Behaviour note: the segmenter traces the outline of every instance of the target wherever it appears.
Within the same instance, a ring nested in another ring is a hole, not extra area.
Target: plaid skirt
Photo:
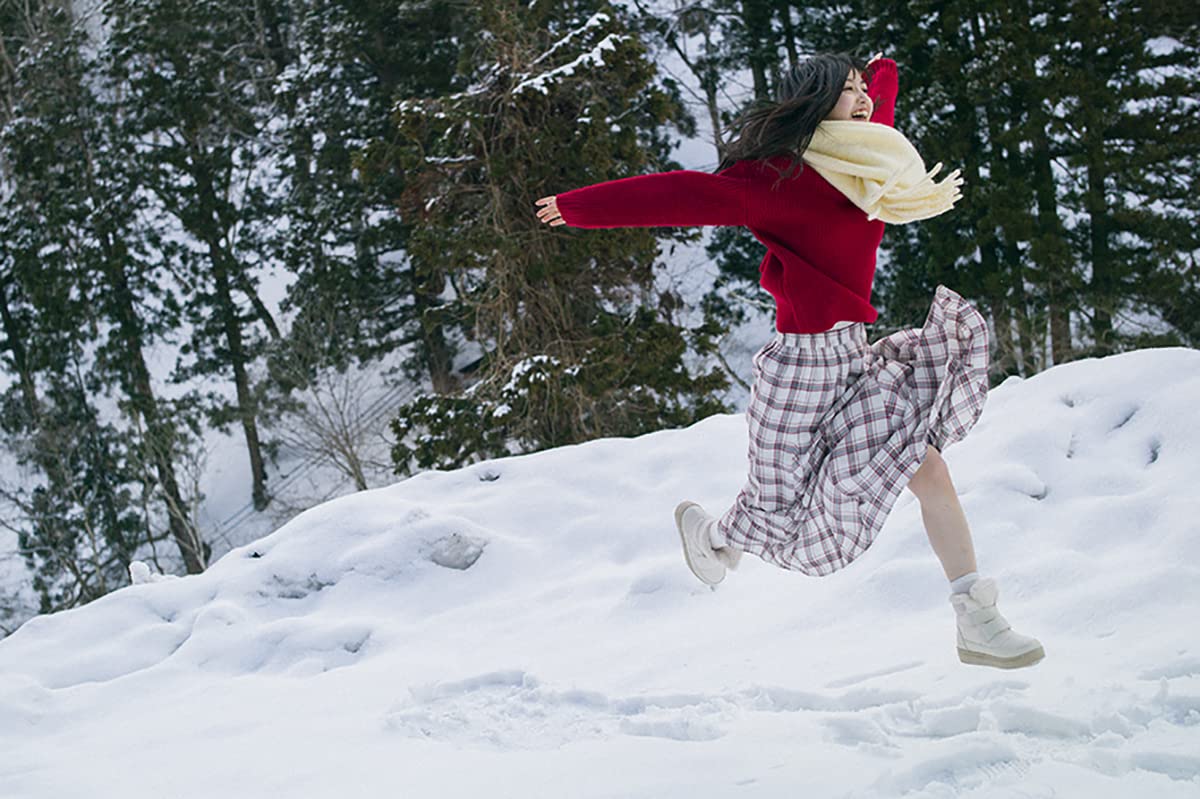
[[[864,322],[816,334],[779,334],[753,357],[754,381],[746,415],[749,431],[749,476],[733,506],[717,521],[729,545],[787,569],[815,576],[830,574],[848,565],[871,546],[895,502],[925,459],[929,443],[941,450],[965,437],[983,411],[988,387],[989,341],[985,318],[956,292],[939,284],[926,321],[920,329],[904,329],[868,345]]]

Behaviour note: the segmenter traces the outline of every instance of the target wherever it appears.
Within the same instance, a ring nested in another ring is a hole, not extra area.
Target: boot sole
[[[957,649],[960,661],[966,664],[987,666],[1004,669],[1015,669],[1033,665],[1041,661],[1044,657],[1044,650],[1040,646],[1021,655],[1011,658],[1004,658],[963,649],[961,647]]]
[[[697,505],[697,503],[687,502],[679,505],[676,509],[674,514],[676,525],[680,538],[681,544],[687,565],[694,575],[703,583],[710,586],[717,586],[724,578],[724,573],[720,579],[714,582],[704,579],[693,564],[688,548],[686,539],[683,532],[682,521],[683,514],[691,507]]]

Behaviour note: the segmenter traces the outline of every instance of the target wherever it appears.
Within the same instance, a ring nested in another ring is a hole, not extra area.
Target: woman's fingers
[[[557,204],[556,196],[548,196],[535,201],[537,205],[543,207],[536,214],[540,221],[550,224],[552,226],[557,226],[565,224],[558,209]]]

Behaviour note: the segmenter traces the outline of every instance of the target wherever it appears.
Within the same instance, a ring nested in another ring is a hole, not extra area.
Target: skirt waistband
[[[808,334],[775,332],[775,341],[785,348],[806,350],[817,349],[844,349],[850,347],[861,347],[866,345],[865,323],[857,322],[850,325],[821,332]]]

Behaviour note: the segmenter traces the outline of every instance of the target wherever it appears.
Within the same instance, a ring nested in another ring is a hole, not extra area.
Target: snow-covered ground
[[[72,797],[556,797],[1195,797],[1200,794],[1200,551],[1200,494],[1193,488],[1200,461],[1200,352],[1178,348],[1141,351],[1067,364],[994,389],[975,431],[945,453],[975,535],[982,571],[998,580],[1001,608],[1018,630],[1041,638],[1048,656],[1034,668],[1008,672],[958,664],[947,587],[924,535],[916,498],[905,492],[875,546],[849,568],[824,579],[804,578],[750,558],[714,592],[700,585],[685,567],[671,516],[675,503],[689,497],[718,512],[730,503],[744,480],[746,433],[742,416],[715,416],[688,429],[585,444],[417,478],[321,504],[270,535],[229,553],[204,574],[128,587],[79,609],[34,619],[0,644],[0,797]]]

